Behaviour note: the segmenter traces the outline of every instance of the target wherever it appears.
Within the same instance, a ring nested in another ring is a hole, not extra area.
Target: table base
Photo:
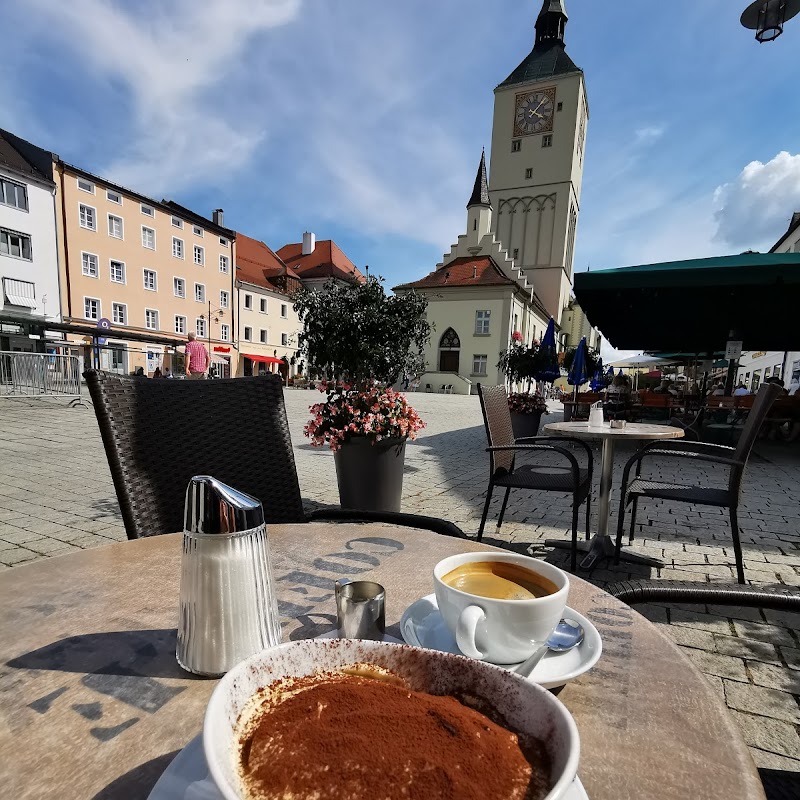
[[[587,570],[593,568],[599,559],[607,558],[612,559],[614,555],[614,543],[610,536],[599,534],[595,534],[590,541],[578,541],[577,546],[577,552],[586,554],[585,558],[579,562],[580,568]],[[663,562],[657,559],[622,549],[620,553],[620,560],[661,569],[665,566]],[[545,546],[561,549],[571,550],[572,546],[571,541],[549,539],[545,541]]]

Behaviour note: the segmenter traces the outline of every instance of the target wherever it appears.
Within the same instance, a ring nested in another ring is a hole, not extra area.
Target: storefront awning
[[[248,358],[253,361],[264,363],[268,363],[281,364],[287,363],[285,359],[276,357],[253,354],[242,353],[243,357]]]
[[[211,362],[218,364],[230,364],[230,357],[222,356],[215,354],[211,354]]]

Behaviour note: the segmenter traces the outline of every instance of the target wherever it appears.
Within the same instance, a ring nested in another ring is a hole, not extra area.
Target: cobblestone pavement
[[[0,569],[126,538],[93,412],[54,401],[0,400]],[[675,641],[720,694],[736,720],[766,781],[774,771],[800,772],[800,615],[741,608],[651,605],[637,608]],[[485,436],[477,397],[418,394],[409,396],[429,425],[407,449],[403,510],[448,518],[472,536],[477,532],[488,476]],[[744,502],[740,509],[746,576],[751,583],[781,583],[800,586],[800,534],[797,524],[800,499],[800,451],[767,444],[758,447],[745,477]],[[653,501],[641,504],[634,548],[664,559],[667,566],[658,572],[623,564],[617,567],[603,563],[586,577],[600,584],[633,576],[715,582],[736,580],[726,511]],[[570,538],[570,510],[567,496],[513,492],[501,532],[494,527],[503,493],[495,493],[484,540],[564,564],[568,551],[550,551],[542,545],[546,538]],[[286,401],[302,493],[307,506],[338,503],[333,457],[329,451],[310,447],[302,432],[309,404],[318,398],[310,391],[286,390]],[[704,471],[694,464],[680,466],[680,480],[690,482]],[[675,477],[675,461],[663,460],[654,474]],[[628,449],[620,446],[616,461],[616,488]],[[612,526],[616,518],[618,495],[612,500]],[[722,474],[715,470],[711,476],[722,481]]]

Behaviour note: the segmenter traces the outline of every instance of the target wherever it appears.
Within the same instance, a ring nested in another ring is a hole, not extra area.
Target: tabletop
[[[22,800],[45,797],[143,800],[172,758],[201,731],[204,709],[217,680],[197,678],[182,671],[174,660],[181,553],[180,533],[101,547],[14,568],[0,575],[0,693],[4,699],[0,708],[0,781],[6,797]],[[559,695],[577,722],[581,738],[580,776],[591,800],[696,800],[714,798],[757,800],[764,797],[757,772],[739,731],[708,683],[681,652],[644,617],[591,584],[570,575],[569,605],[589,617],[601,633],[605,647],[600,662],[589,672],[565,686]],[[488,546],[409,528],[372,524],[311,523],[268,527],[286,641],[316,636],[336,628],[332,580],[346,576],[375,580],[385,585],[387,632],[400,638],[397,623],[407,605],[432,591],[432,568],[442,558],[460,552],[494,549]]]
[[[638,423],[627,423],[624,428],[611,428],[609,423],[605,423],[601,426],[591,426],[587,421],[559,422],[545,424],[541,430],[545,433],[550,433],[558,435],[573,436],[577,438],[594,439],[618,438],[622,440],[648,440],[681,438],[685,435],[682,429],[665,425]]]

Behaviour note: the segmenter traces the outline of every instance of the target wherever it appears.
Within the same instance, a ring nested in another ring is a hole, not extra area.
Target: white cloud
[[[268,30],[289,23],[299,12],[301,0],[206,0],[200,10],[194,0],[176,0],[168,4],[133,4],[113,5],[102,0],[35,0],[30,5],[41,13],[40,23],[59,30],[62,42],[69,42],[94,76],[118,83],[131,96],[134,128],[129,135],[130,148],[104,170],[109,177],[151,193],[174,192],[224,169],[234,169],[245,164],[264,135],[261,125],[249,121],[247,114],[236,115],[235,125],[214,103],[210,93],[221,88],[250,40]]]
[[[770,162],[753,161],[747,164],[736,179],[717,188],[714,195],[716,229],[715,240],[736,247],[768,250],[785,230],[793,212],[800,209],[800,156],[781,151]]]
[[[654,125],[652,126],[646,126],[639,128],[634,131],[634,144],[645,146],[650,145],[662,137],[665,131],[665,126],[661,125]]]

